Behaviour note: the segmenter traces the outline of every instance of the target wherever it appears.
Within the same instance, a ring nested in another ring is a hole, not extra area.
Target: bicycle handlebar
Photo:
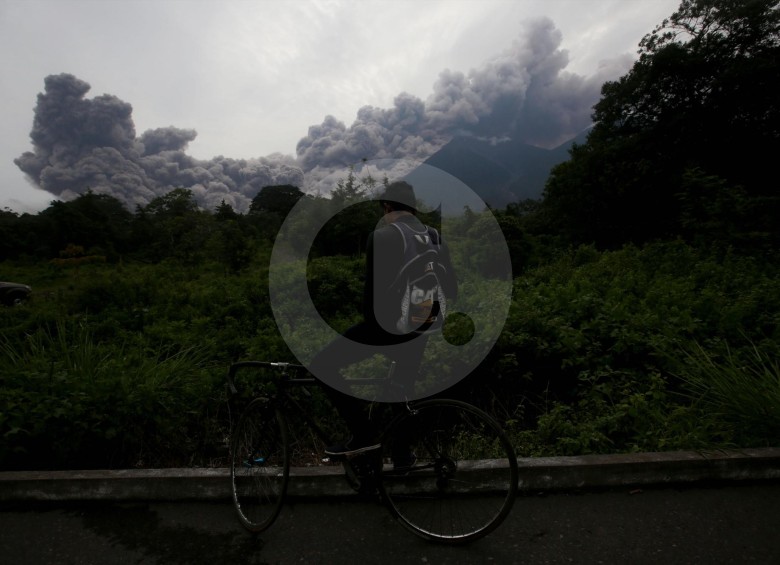
[[[231,397],[239,393],[235,385],[235,376],[238,370],[246,368],[268,368],[281,369],[281,375],[286,377],[289,369],[296,370],[307,370],[304,365],[282,362],[248,361],[240,361],[230,365],[227,378],[229,389]],[[387,377],[359,379],[352,384],[365,385],[375,385],[392,386],[396,363],[392,362]],[[302,379],[294,379],[295,382],[301,384],[314,383],[318,380],[313,377]]]

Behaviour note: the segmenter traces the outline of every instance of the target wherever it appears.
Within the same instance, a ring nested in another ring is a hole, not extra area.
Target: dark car
[[[0,303],[11,306],[21,304],[29,298],[32,292],[32,290],[30,286],[22,284],[9,282],[0,282]]]

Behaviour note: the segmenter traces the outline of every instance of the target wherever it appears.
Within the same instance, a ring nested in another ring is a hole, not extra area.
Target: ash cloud
[[[186,154],[187,145],[197,136],[195,130],[170,127],[148,130],[137,138],[132,118],[132,106],[112,95],[103,95],[90,99],[84,98],[90,89],[89,84],[69,74],[46,76],[45,92],[38,95],[31,137],[34,151],[25,153],[15,160],[16,165],[32,179],[35,184],[64,200],[72,199],[89,189],[116,197],[132,210],[138,205],[145,206],[153,199],[179,187],[190,188],[201,207],[212,209],[224,201],[238,211],[245,212],[254,197],[264,185],[291,184],[303,186],[303,173],[292,157],[279,155],[249,159],[232,159],[221,156],[208,160],[198,160]]]
[[[132,119],[132,106],[109,94],[87,99],[89,84],[67,73],[45,78],[45,93],[39,94],[31,136],[34,149],[14,161],[39,187],[67,200],[87,190],[111,194],[133,209],[177,187],[190,188],[203,208],[213,208],[224,201],[243,213],[263,186],[290,183],[311,192],[329,192],[333,172],[366,159],[401,159],[424,161],[455,136],[466,135],[494,140],[511,139],[550,148],[571,138],[590,125],[593,104],[598,100],[602,84],[623,74],[632,64],[630,55],[605,63],[594,76],[586,77],[566,72],[569,54],[560,48],[562,35],[547,18],[528,23],[510,48],[468,73],[446,69],[440,73],[426,101],[405,92],[395,97],[392,108],[362,107],[350,127],[330,115],[312,127],[296,146],[296,157],[280,155],[237,160],[219,156],[207,161],[194,159],[186,153],[187,145],[196,138],[196,131],[171,126],[149,130],[137,137]]]
[[[298,160],[306,172],[309,186],[313,186],[330,170],[356,163],[363,159],[401,159],[424,160],[455,136],[472,136],[497,141],[511,139],[546,148],[552,148],[572,138],[591,125],[592,106],[598,101],[602,84],[619,76],[630,68],[633,59],[627,55],[604,63],[596,74],[587,78],[564,71],[569,62],[569,54],[560,48],[563,36],[550,19],[543,18],[528,23],[512,46],[483,65],[466,73],[447,69],[441,72],[434,84],[432,93],[425,101],[407,93],[396,96],[392,109],[382,109],[366,106],[358,111],[356,121],[349,127],[329,115],[321,125],[309,127],[308,135],[297,144]]]
[[[141,136],[140,141],[143,146],[143,154],[150,155],[158,154],[164,151],[182,151],[186,149],[187,145],[197,137],[197,131],[190,129],[179,129],[172,126],[165,128],[159,128],[147,131]]]

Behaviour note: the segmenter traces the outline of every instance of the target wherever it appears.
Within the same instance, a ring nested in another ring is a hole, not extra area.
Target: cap
[[[400,204],[411,209],[416,210],[417,206],[415,194],[412,185],[404,181],[397,181],[388,185],[384,193],[378,199],[383,202],[385,201]]]

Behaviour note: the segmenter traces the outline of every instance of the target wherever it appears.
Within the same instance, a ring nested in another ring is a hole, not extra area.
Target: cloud
[[[150,129],[136,136],[131,105],[110,94],[87,99],[90,84],[68,73],[45,77],[44,92],[38,95],[30,138],[34,148],[13,161],[39,187],[65,200],[88,190],[114,195],[132,209],[179,187],[190,188],[201,206],[211,209],[224,201],[243,213],[263,186],[274,184],[293,184],[310,191],[329,191],[323,183],[336,170],[366,160],[388,159],[425,160],[455,136],[466,135],[499,140],[510,138],[549,148],[574,136],[590,124],[590,115],[604,81],[614,79],[630,67],[630,56],[605,63],[594,76],[586,77],[566,72],[570,55],[561,48],[562,34],[548,17],[527,22],[512,46],[468,72],[446,69],[437,76],[427,100],[408,93],[397,94],[390,108],[363,106],[350,126],[329,115],[319,125],[312,125],[298,143],[295,156],[276,154],[250,159],[235,159],[219,156],[206,161],[187,155],[187,148],[197,137],[196,131],[172,126]]]
[[[603,82],[617,77],[631,66],[630,56],[604,64],[598,74],[589,78],[564,71],[569,61],[568,53],[560,48],[563,37],[549,18],[530,21],[510,48],[467,73],[447,69],[441,72],[433,86],[433,93],[424,101],[407,93],[396,96],[392,109],[382,109],[366,106],[359,110],[355,121],[349,128],[329,115],[320,125],[310,127],[308,134],[297,144],[297,156],[305,172],[318,167],[341,167],[367,159],[395,158],[424,159],[456,135],[468,135],[497,139],[508,137],[540,146],[552,147],[574,136],[590,125],[592,108],[598,98]]]
[[[180,129],[172,126],[165,128],[159,128],[147,131],[141,136],[140,141],[143,146],[143,153],[146,155],[158,154],[164,151],[181,151],[185,150],[189,142],[193,141],[197,136],[197,131],[190,129]]]
[[[175,188],[184,187],[192,190],[199,204],[206,208],[214,208],[224,200],[239,211],[246,211],[252,199],[263,186],[274,184],[303,184],[303,174],[292,157],[276,155],[254,159],[231,159],[220,156],[209,160],[198,160],[185,153],[186,145],[197,137],[196,131],[171,127],[149,130],[136,138],[132,117],[132,107],[114,96],[104,95],[91,99],[84,98],[90,88],[89,84],[68,73],[45,77],[45,92],[38,96],[33,127],[30,135],[34,151],[25,153],[13,162],[39,187],[65,200],[73,198],[89,189],[114,196],[132,209],[137,205],[143,205]]]

